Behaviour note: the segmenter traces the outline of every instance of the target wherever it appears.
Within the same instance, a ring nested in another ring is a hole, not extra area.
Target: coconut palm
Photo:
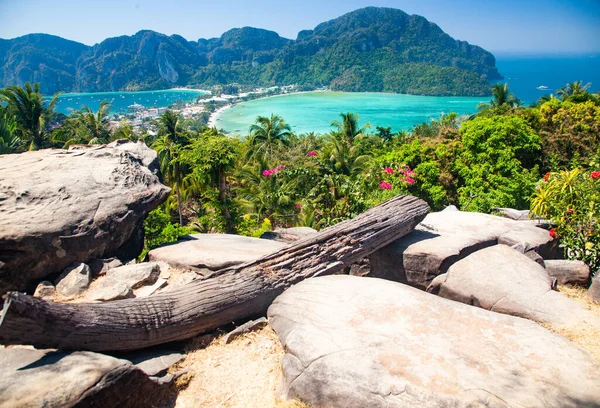
[[[25,140],[30,143],[29,150],[37,150],[44,147],[49,144],[49,133],[47,130],[47,118],[51,115],[57,100],[59,93],[55,94],[47,105],[44,104],[43,97],[39,90],[39,84],[35,83],[32,87],[28,81],[23,87],[13,86],[0,90],[0,97],[6,101],[6,110],[15,118],[19,135]]]
[[[250,133],[248,154],[248,158],[252,158],[260,157],[265,160],[270,160],[273,156],[275,151],[281,147],[287,145],[289,139],[292,135],[291,128],[280,116],[271,114],[270,118],[268,117],[258,116],[254,124],[250,128]]]
[[[108,116],[110,104],[107,102],[101,102],[98,111],[95,112],[87,106],[82,107],[81,113],[77,117],[78,121],[85,133],[82,138],[85,141],[89,144],[102,144],[110,141],[109,121]]]
[[[153,149],[157,151],[161,172],[166,182],[173,187],[176,195],[179,220],[179,224],[183,226],[182,201],[182,186],[186,177],[191,170],[187,164],[182,158],[182,146],[172,141],[168,134],[159,138],[153,145]]]
[[[188,140],[183,130],[181,117],[176,113],[171,110],[166,110],[158,119],[158,135],[166,137],[173,143],[183,145],[187,144]]]
[[[14,118],[8,114],[5,110],[0,107],[0,154],[7,154],[16,152],[18,150],[21,143],[21,139],[17,135],[17,124]]]
[[[576,81],[568,84],[557,91],[557,95],[561,97],[562,101],[568,99],[569,97],[582,95],[587,93],[587,89],[592,85],[588,83],[584,86],[582,81]]]
[[[348,112],[340,114],[342,121],[332,121],[332,127],[336,128],[335,134],[337,134],[341,140],[351,145],[353,144],[356,138],[362,137],[371,126],[369,123],[368,123],[361,127],[359,127],[359,115],[357,114]]]
[[[515,108],[521,105],[522,103],[514,94],[509,91],[508,83],[503,84],[497,84],[492,87],[492,99],[489,104],[483,103],[478,106],[478,109],[483,110],[489,108],[497,108],[501,107],[506,106],[510,108]]]

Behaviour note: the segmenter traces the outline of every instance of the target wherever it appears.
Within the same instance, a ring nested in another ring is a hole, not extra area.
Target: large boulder
[[[557,279],[557,283],[560,285],[572,285],[587,286],[590,281],[590,267],[583,262],[576,260],[548,260],[544,262],[546,270],[551,277]]]
[[[274,301],[268,311],[269,321],[284,346],[282,391],[285,397],[300,399],[311,406],[335,408],[384,407],[514,407],[519,406],[553,408],[600,407],[600,367],[590,356],[565,338],[527,320],[491,312],[438,297],[404,285],[379,279],[347,276],[327,276],[304,281],[287,290]]]
[[[452,265],[446,274],[438,276],[426,290],[448,299],[476,306],[490,311],[522,317],[543,323],[574,328],[580,326],[592,325],[600,329],[600,321],[584,307],[560,293],[552,290],[553,280],[542,266],[516,250],[504,245],[497,245],[474,253]]]
[[[16,348],[0,349],[0,406],[7,408],[28,407],[104,407],[108,408],[141,407],[163,407],[169,396],[169,387],[151,380],[146,373],[128,361],[92,352],[63,352]]]
[[[133,258],[141,252],[143,241],[143,221],[147,213],[167,199],[170,189],[161,184],[157,176],[157,154],[142,143],[115,142],[105,146],[81,147],[70,151],[50,149],[11,155],[0,155],[0,257],[0,295],[9,290],[23,290],[32,282],[61,271],[73,263],[114,256],[124,259]]]
[[[253,261],[268,254],[279,251],[287,245],[280,242],[230,234],[197,234],[188,236],[183,240],[154,249],[149,252],[149,260],[165,262],[173,267],[192,270],[204,274],[247,262]]]
[[[369,276],[382,278],[408,284],[424,290],[436,276],[445,273],[452,264],[474,252],[487,247],[499,244],[511,245],[520,244],[538,253],[545,259],[554,258],[558,243],[551,238],[548,232],[529,224],[509,219],[485,214],[456,211],[444,211],[435,213],[430,213],[414,231],[384,248],[377,251],[370,256],[371,270]]]

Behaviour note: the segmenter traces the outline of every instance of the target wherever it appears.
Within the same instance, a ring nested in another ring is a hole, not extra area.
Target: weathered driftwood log
[[[268,255],[256,261],[218,271],[202,280],[193,282],[175,290],[140,299],[129,299],[99,304],[65,304],[46,302],[14,291],[6,295],[0,326],[0,344],[30,344],[37,347],[101,351],[138,349],[167,342],[186,339],[236,320],[264,313],[275,298],[290,286],[310,277],[334,273],[410,232],[425,216],[430,209],[424,201],[409,196],[398,196],[356,217],[326,229],[279,252]]]

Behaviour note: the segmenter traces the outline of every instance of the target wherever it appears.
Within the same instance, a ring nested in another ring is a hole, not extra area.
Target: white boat
[[[546,86],[542,85],[543,86],[539,86],[535,89],[542,90],[546,90],[550,89]]]

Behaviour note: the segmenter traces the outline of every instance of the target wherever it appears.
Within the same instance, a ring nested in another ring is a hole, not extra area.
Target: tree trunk
[[[272,301],[287,288],[307,278],[335,273],[410,232],[428,214],[429,208],[424,201],[409,196],[398,196],[362,214],[353,220],[344,221],[279,251],[252,262],[222,270],[170,292],[163,292],[146,298],[121,300],[99,304],[65,304],[48,302],[15,292],[7,293],[0,323],[0,344],[30,344],[40,348],[82,349],[97,351],[139,349],[167,342],[186,339],[234,321],[265,313]]]
[[[177,201],[179,220],[179,225],[182,226],[183,226],[182,208],[181,205],[181,198],[180,185],[178,181],[176,184],[176,191]]]

